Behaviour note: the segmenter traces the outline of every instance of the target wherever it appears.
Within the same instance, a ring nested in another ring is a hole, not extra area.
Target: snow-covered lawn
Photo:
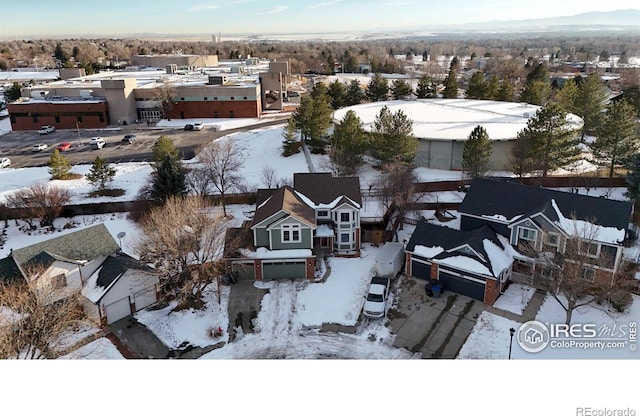
[[[58,358],[63,360],[70,359],[77,360],[81,359],[88,360],[102,360],[125,359],[111,341],[103,337],[104,338],[99,338],[77,349],[66,355],[60,357]]]
[[[510,338],[510,327],[517,331],[521,323],[485,311],[480,314],[477,322],[458,355],[459,359],[504,359],[508,358]],[[597,336],[592,340],[628,340],[631,321],[637,325],[637,321],[640,316],[640,296],[633,295],[633,304],[623,313],[608,310],[604,305],[592,304],[578,308],[574,312],[571,324],[596,324]],[[535,353],[526,352],[518,345],[517,336],[514,336],[512,348],[512,359],[640,359],[640,354],[637,350],[630,348],[628,341],[623,348],[611,348],[607,346],[602,349],[573,347],[569,348],[554,348],[550,342],[542,351]],[[551,296],[547,296],[535,319],[543,324],[564,324],[564,311],[558,303]],[[600,333],[607,328],[611,330],[611,334]],[[571,338],[577,342],[585,339]]]
[[[493,306],[496,308],[515,313],[516,314],[521,315],[536,290],[531,287],[515,283],[511,283],[504,294],[499,297]]]

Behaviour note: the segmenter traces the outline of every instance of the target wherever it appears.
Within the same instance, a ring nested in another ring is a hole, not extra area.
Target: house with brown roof
[[[352,256],[360,256],[360,218],[361,200],[359,178],[355,177],[343,178],[334,177],[329,173],[295,173],[293,187],[285,186],[278,189],[262,189],[257,191],[256,210],[250,223],[245,225],[245,232],[251,232],[252,246],[241,249],[242,258],[236,257],[227,263],[229,271],[244,277],[260,280],[281,279],[314,278],[316,257],[329,255]]]

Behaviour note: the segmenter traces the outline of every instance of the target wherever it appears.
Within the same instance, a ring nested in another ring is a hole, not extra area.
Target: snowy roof
[[[81,291],[82,295],[96,304],[109,290],[118,280],[123,275],[129,270],[134,269],[150,272],[150,268],[131,257],[124,254],[116,256],[109,256],[95,272],[85,282]]]
[[[251,223],[251,228],[281,211],[285,212],[289,215],[311,226],[315,226],[315,212],[311,206],[304,200],[298,195],[300,194],[287,185],[275,191],[272,195],[256,208],[256,212]]]
[[[518,254],[509,244],[505,238],[496,234],[490,227],[486,226],[470,231],[462,231],[425,222],[419,222],[416,227],[407,245],[406,251],[411,252],[416,255],[430,259],[435,263],[446,265],[458,269],[482,275],[496,277],[513,262],[513,258]]]
[[[524,215],[533,215],[537,213],[544,213],[553,221],[558,220],[557,216],[587,221],[591,219],[599,226],[625,230],[630,220],[633,210],[633,205],[629,202],[589,196],[531,186],[523,185],[515,181],[509,181],[477,178],[473,180],[465,197],[458,210],[462,214],[469,214],[490,219],[497,215],[511,222],[518,220]],[[552,208],[552,200],[558,209],[558,214]]]
[[[326,224],[319,224],[316,230],[316,237],[333,237],[334,235],[333,229]]]
[[[340,122],[344,117],[347,111],[353,110],[361,120],[365,130],[371,130],[375,119],[379,114],[382,107],[386,106],[394,113],[400,110],[413,122],[413,134],[418,138],[437,140],[466,140],[473,129],[479,125],[485,128],[491,140],[506,140],[515,139],[518,133],[526,127],[529,118],[533,116],[540,107],[524,103],[478,100],[454,99],[420,99],[407,101],[403,100],[368,103],[344,108],[335,111],[333,115],[334,122]],[[581,125],[581,119],[571,113],[568,120]]]
[[[567,234],[572,236],[591,239],[607,243],[615,244],[619,244],[624,241],[626,234],[626,229],[622,228],[608,227],[597,225],[591,222],[583,220],[568,218],[565,217],[560,210],[555,200],[551,200],[552,207],[555,211],[558,218],[556,222]]]

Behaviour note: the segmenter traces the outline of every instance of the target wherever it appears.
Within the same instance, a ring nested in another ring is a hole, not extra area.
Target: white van
[[[105,140],[101,137],[95,137],[90,140],[90,144],[92,149],[95,150],[103,148],[105,144]]]

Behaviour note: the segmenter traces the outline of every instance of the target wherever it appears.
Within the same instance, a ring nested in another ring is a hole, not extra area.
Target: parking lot
[[[111,163],[141,162],[151,160],[152,146],[160,136],[166,135],[172,138],[183,159],[189,159],[193,158],[198,147],[215,139],[234,132],[250,130],[254,128],[283,123],[282,119],[229,130],[219,131],[207,127],[199,131],[185,131],[181,128],[170,127],[166,128],[151,126],[142,123],[110,128],[86,130],[58,130],[46,135],[41,135],[36,131],[13,131],[0,136],[0,158],[6,157],[12,160],[11,168],[46,166],[53,151],[60,143],[71,142],[71,147],[63,153],[72,164],[91,164],[97,155]],[[103,137],[106,143],[102,149],[93,150],[89,144],[92,137]],[[121,142],[126,133],[136,135],[136,141],[130,144]],[[40,143],[48,144],[48,149],[38,152],[32,151],[33,146]]]

